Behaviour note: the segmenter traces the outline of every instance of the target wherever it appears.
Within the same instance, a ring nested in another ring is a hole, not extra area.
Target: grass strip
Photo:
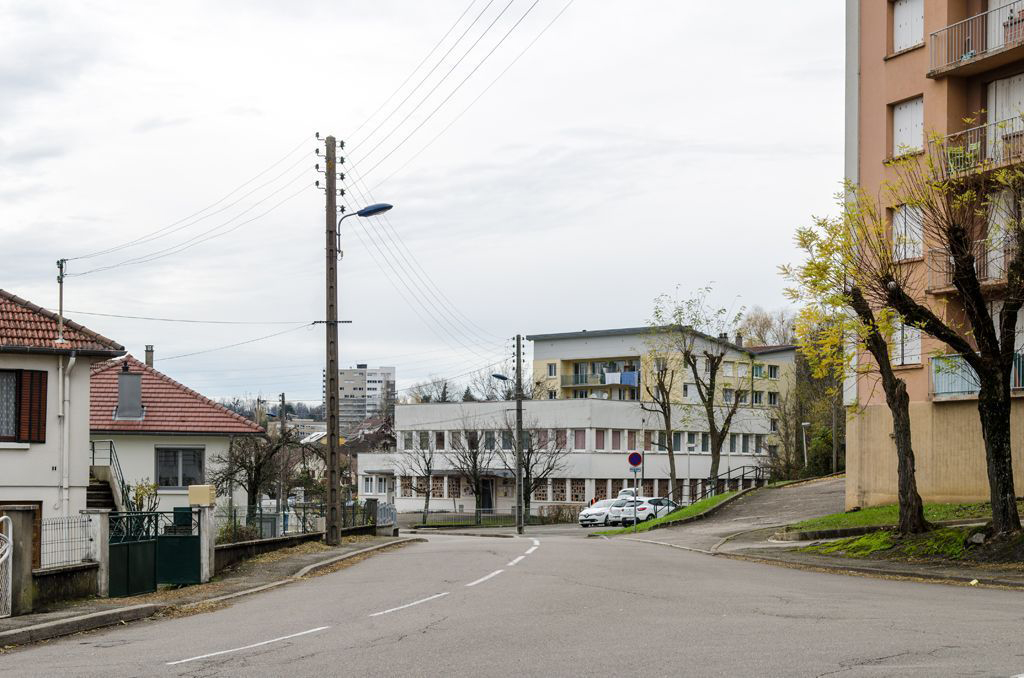
[[[665,523],[676,521],[701,514],[737,494],[734,490],[709,497],[677,510],[665,516],[645,521],[636,526],[636,532],[645,532]],[[595,534],[610,536],[622,534],[633,533],[635,529],[631,526],[612,530],[599,531]]]

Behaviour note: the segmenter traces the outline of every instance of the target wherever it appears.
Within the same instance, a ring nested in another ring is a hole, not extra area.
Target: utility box
[[[216,502],[216,491],[214,485],[189,485],[188,492],[189,505],[194,506],[213,506]]]

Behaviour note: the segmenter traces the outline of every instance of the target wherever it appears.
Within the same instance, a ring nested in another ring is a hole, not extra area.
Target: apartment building
[[[942,159],[953,171],[1008,167],[1024,160],[1024,2],[969,0],[847,0],[845,177],[859,184],[869,195],[881,195],[884,182],[895,177],[885,160],[924,151],[933,137],[947,140]],[[894,363],[908,386],[918,488],[924,500],[945,502],[987,500],[989,495],[982,437],[976,402],[977,385],[965,369],[949,369],[957,357],[939,357],[950,349],[912,327],[903,327],[893,339]],[[853,408],[847,431],[846,507],[891,503],[897,500],[897,465],[889,411],[873,377],[847,380],[845,402]],[[919,212],[906,205],[888,205],[897,256],[922,282],[920,296],[941,315],[958,312],[941,250],[925,240]],[[976,264],[992,302],[999,302],[999,277],[1005,278],[1004,253],[986,251]],[[1024,420],[1016,419],[1014,465],[1017,488],[1024,482],[1024,461],[1020,452]],[[1024,414],[1017,403],[1012,416]]]
[[[353,432],[366,418],[380,414],[382,409],[389,402],[393,402],[395,390],[396,369],[392,367],[383,367],[371,368],[366,364],[358,364],[353,368],[339,370],[339,419],[340,429],[343,435]]]
[[[619,329],[529,336],[534,343],[533,375],[537,397],[524,403],[524,427],[565,454],[560,469],[532,496],[534,507],[555,503],[582,503],[613,496],[634,482],[626,457],[630,451],[644,452],[641,492],[651,496],[673,494],[683,503],[707,489],[711,462],[709,429],[691,380],[681,377],[676,383],[672,446],[679,488],[670,488],[668,452],[660,415],[645,410],[643,404],[651,399],[642,391],[653,367],[649,328]],[[437,452],[436,474],[432,480],[431,503],[434,508],[457,510],[472,508],[475,500],[451,453],[471,435],[489,452],[483,502],[484,508],[507,509],[514,505],[514,478],[506,462],[511,447],[512,402],[398,404],[395,417],[396,451],[360,454],[359,494],[394,501],[401,512],[422,509],[423,497],[416,494],[412,480],[402,476],[402,455],[430,448]],[[795,352],[792,346],[746,348],[725,339],[699,335],[699,340],[725,350],[720,406],[741,400],[721,456],[720,474],[739,476],[737,469],[763,466],[779,446],[776,406],[792,380]],[[738,487],[753,480],[723,480],[722,486]]]

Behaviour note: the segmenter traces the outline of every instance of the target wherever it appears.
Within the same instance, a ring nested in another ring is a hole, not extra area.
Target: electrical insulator
[[[338,148],[343,149],[344,149],[345,145],[345,143],[343,140],[339,140],[337,143]]]
[[[344,189],[336,189],[337,196],[343,196],[346,194],[345,193]]]
[[[345,160],[344,157],[340,156],[338,156],[337,160],[337,164],[344,164]]]

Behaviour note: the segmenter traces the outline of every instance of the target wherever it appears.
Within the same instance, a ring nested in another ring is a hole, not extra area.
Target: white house
[[[28,504],[38,507],[37,519],[74,515],[86,508],[90,461],[89,430],[90,372],[93,363],[123,355],[124,347],[66,318],[61,326],[58,315],[0,289],[0,504]]]
[[[233,437],[261,435],[265,432],[259,425],[190,389],[128,354],[122,358],[94,365],[91,376],[90,437],[98,462],[109,459],[111,469],[119,468],[121,479],[128,485],[154,481],[158,485],[159,510],[165,511],[188,505],[188,485],[207,483],[211,460],[226,453]],[[113,470],[109,477],[97,477],[95,493],[99,499],[102,482],[117,485],[117,472]],[[242,506],[247,504],[244,489],[236,488],[233,501]]]
[[[644,461],[639,478],[643,494],[656,497],[670,493],[668,455],[658,444],[659,416],[643,410],[638,401],[582,399],[529,400],[524,402],[524,428],[541,433],[565,452],[563,465],[531,499],[534,506],[565,503],[581,504],[617,495],[619,490],[632,485],[635,477],[627,460],[629,452],[643,452]],[[403,456],[418,449],[433,448],[437,460],[431,500],[432,509],[472,510],[475,499],[465,478],[461,478],[451,451],[472,433],[479,436],[481,446],[496,452],[489,456],[482,504],[486,508],[511,509],[514,504],[514,476],[496,451],[513,449],[509,432],[516,405],[511,400],[480,402],[397,404],[395,422],[397,445],[396,451],[362,453],[359,460],[359,496],[394,502],[399,511],[415,511],[423,508],[423,496],[415,494],[408,479],[402,479]],[[676,497],[684,501],[704,490],[712,463],[707,436],[689,413],[679,408],[674,444],[678,489]],[[757,408],[742,408],[737,414],[722,453],[720,475],[764,465],[768,452],[770,418]],[[752,475],[733,479],[731,486],[753,484]]]

